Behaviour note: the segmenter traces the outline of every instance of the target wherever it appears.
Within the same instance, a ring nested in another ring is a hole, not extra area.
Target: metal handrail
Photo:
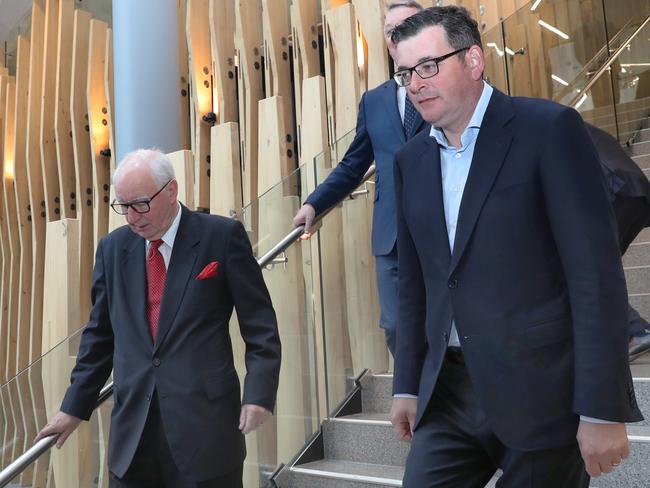
[[[650,16],[649,14],[636,30],[632,34],[627,41],[620,46],[616,50],[610,57],[605,64],[598,69],[594,75],[583,89],[583,90],[574,97],[568,105],[575,108],[575,107],[584,94],[588,92],[605,72],[609,69],[612,64],[629,44],[650,21]]]
[[[55,445],[60,434],[55,434],[41,439],[0,472],[0,488],[7,486],[10,482],[43,454]],[[258,265],[262,268],[268,265],[275,258],[298,240],[304,232],[304,226],[301,225],[294,228],[282,239],[267,252],[256,260]],[[113,382],[109,382],[101,391],[98,398],[95,409],[104,403],[113,394]],[[340,201],[317,216],[314,220],[313,225],[316,225],[340,203],[346,198],[342,198]],[[375,174],[375,165],[371,165],[363,177],[359,185],[363,184]]]

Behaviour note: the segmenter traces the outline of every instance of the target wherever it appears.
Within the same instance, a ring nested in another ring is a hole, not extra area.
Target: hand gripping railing
[[[43,454],[55,445],[58,438],[59,434],[55,434],[41,439],[0,472],[0,488],[7,486],[10,482]],[[257,259],[258,265],[263,268],[295,242],[304,232],[304,226],[301,225],[294,228],[281,240],[267,252]],[[98,407],[113,394],[113,382],[106,385],[100,392],[95,409]],[[372,165],[365,174],[360,183],[360,185],[364,183],[374,175],[376,166]],[[313,223],[316,224],[321,220],[334,208],[340,203],[340,201],[316,217]]]

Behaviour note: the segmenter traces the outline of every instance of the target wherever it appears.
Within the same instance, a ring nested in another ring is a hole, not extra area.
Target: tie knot
[[[152,255],[158,251],[160,247],[164,242],[162,239],[157,239],[159,240],[150,241],[148,256],[150,259]]]

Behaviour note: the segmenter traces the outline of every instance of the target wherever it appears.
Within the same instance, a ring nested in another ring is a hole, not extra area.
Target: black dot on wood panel
[[[29,215],[28,214],[27,219],[30,223],[32,220],[32,219],[31,215]]]
[[[203,70],[203,73],[207,75],[209,72],[209,70],[207,66],[204,66],[202,72]]]
[[[287,152],[287,157],[291,158],[293,155],[293,153],[291,149],[288,149]]]
[[[76,210],[76,206],[75,204],[71,204],[70,207],[70,209],[74,211]]]
[[[104,184],[103,187],[104,190],[107,191],[109,190],[109,186],[108,184]]]
[[[60,210],[59,208],[55,208],[54,211],[54,213],[58,215],[59,213],[60,215]]]
[[[207,169],[207,177],[209,178],[211,175],[211,170],[209,169]]]
[[[256,46],[253,50],[254,55],[257,55],[255,56],[259,55],[259,50]]]
[[[87,188],[86,190],[86,194],[90,195],[91,193],[92,195],[92,190],[91,188]]]
[[[31,211],[31,205],[28,204],[26,208],[27,208],[27,211]]]
[[[46,213],[45,212],[41,212],[41,217],[44,218],[46,217]]]
[[[40,203],[42,208],[43,207],[44,209],[45,205],[45,201],[41,201]]]
[[[257,70],[261,69],[260,68],[260,64],[259,62],[255,62],[254,64],[254,68]]]
[[[209,164],[211,161],[211,157],[208,153],[208,155],[206,155],[206,162]]]
[[[228,77],[229,79],[233,79],[234,77],[234,73],[232,71],[228,71]]]
[[[85,125],[85,127],[84,127],[87,132],[89,132],[89,125]]]
[[[71,192],[70,194],[70,198],[73,199],[77,198],[76,197],[76,193],[75,192]]]
[[[88,199],[86,202],[87,206],[92,206],[92,200]]]
[[[101,123],[103,123],[101,124],[105,126],[107,125],[107,121],[106,119],[102,119]]]
[[[286,137],[286,141],[289,143],[293,142],[292,141],[292,136],[291,134],[287,134]]]
[[[311,45],[313,49],[317,49],[318,45],[316,41],[314,39],[311,43]]]
[[[284,51],[282,53],[282,57],[284,61],[288,60],[288,53]]]
[[[204,80],[204,87],[209,88],[210,84],[208,80]]]
[[[58,196],[54,198],[54,202],[58,204],[59,202],[60,204],[60,199]]]
[[[181,94],[183,97],[187,96],[187,91],[184,89],[181,90]]]
[[[101,111],[102,111],[103,114],[107,114],[108,112],[106,107],[102,107]]]

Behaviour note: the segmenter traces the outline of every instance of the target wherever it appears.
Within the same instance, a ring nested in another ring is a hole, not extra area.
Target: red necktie
[[[158,248],[163,244],[163,240],[159,240],[151,241],[146,261],[147,285],[147,314],[150,333],[154,343],[156,340],[160,309],[166,276],[166,269],[163,257]]]

